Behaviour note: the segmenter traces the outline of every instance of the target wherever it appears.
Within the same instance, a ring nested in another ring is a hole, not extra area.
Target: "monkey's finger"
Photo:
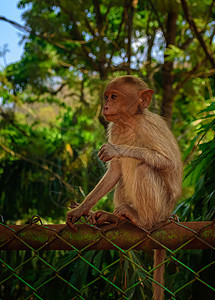
[[[93,225],[93,216],[92,215],[88,217],[88,220],[91,225]]]
[[[121,216],[124,212],[120,207],[118,209],[117,207],[114,211],[114,214],[118,215],[116,216]]]
[[[99,153],[98,156],[101,161],[101,159],[102,153]]]
[[[100,158],[99,156],[100,160],[105,161],[105,155],[102,155]]]
[[[104,162],[106,162],[112,159],[112,157],[104,153],[100,158],[99,156],[100,160],[102,160]]]
[[[77,232],[78,230],[78,228],[77,227],[72,224],[74,223],[71,223],[68,219],[66,223],[68,227],[69,226],[73,231]]]
[[[98,211],[96,212],[89,217],[89,220],[90,218],[93,225],[94,223],[94,225],[98,223],[98,220],[102,214],[102,212],[100,211]]]
[[[100,151],[105,148],[106,144],[103,144],[100,149]]]
[[[103,214],[105,213],[102,211],[97,211],[95,214],[95,219],[98,220],[102,215]]]
[[[114,214],[118,214],[119,212],[119,208],[117,207],[116,209],[115,207]]]
[[[103,154],[101,153],[99,154],[98,155],[99,159],[102,160],[102,158]]]
[[[110,214],[104,214],[100,216],[98,220],[97,221],[99,225],[100,223],[100,225],[106,222],[108,222],[112,223],[113,221],[113,220]]]
[[[126,219],[127,218],[124,212],[120,211],[122,212],[118,211],[114,211],[114,214],[120,219]]]
[[[123,210],[124,206],[124,203],[122,203],[114,209],[114,213],[119,213],[124,212],[124,208]]]
[[[107,162],[111,160],[111,158],[109,156],[108,158],[104,157],[106,158],[102,159],[103,162]]]
[[[97,224],[101,225],[106,221],[106,217],[103,215],[104,216],[100,216],[97,220]]]
[[[94,213],[93,215],[92,215],[88,217],[88,221],[91,223],[89,224],[96,225],[97,221],[96,223],[96,217]]]
[[[99,149],[101,150],[105,149],[108,145],[109,144],[103,144],[101,148]]]
[[[71,219],[71,221],[73,224],[77,222],[80,218],[81,217],[72,216]]]
[[[99,156],[100,160],[105,161],[107,155],[104,154],[106,153],[103,153]]]
[[[98,157],[99,157],[104,153],[105,149],[103,148],[104,149],[101,148],[98,153]]]
[[[67,218],[67,220],[68,222],[73,224],[79,220],[81,218],[72,215],[68,215]]]
[[[100,225],[101,225],[106,222],[110,222],[111,220],[109,219],[111,219],[109,214],[103,213],[102,215],[101,213],[97,219],[97,223]]]
[[[104,153],[102,153],[99,155],[97,156],[102,160],[104,157],[105,156]]]

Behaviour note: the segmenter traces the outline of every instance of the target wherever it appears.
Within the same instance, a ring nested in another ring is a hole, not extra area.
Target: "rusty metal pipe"
[[[132,224],[128,222],[123,222],[113,229],[106,231],[107,226],[102,226],[98,229],[94,227],[84,224],[77,224],[78,230],[77,232],[72,231],[67,225],[40,225],[36,224],[28,225],[8,225],[0,224],[0,250],[32,250],[32,248],[35,250],[71,250],[75,249],[80,250],[84,248],[91,250],[110,250],[119,248],[126,250],[131,248],[141,250],[161,249],[163,245],[169,249],[176,249],[184,244],[183,249],[205,249],[215,247],[215,226],[214,222],[185,222],[179,223],[172,221],[149,233],[136,227]]]

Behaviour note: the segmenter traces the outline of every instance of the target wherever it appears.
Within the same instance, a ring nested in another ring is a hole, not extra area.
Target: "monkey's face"
[[[138,93],[131,85],[125,84],[119,84],[115,83],[113,84],[108,85],[104,93],[104,101],[103,114],[106,120],[112,122],[118,123],[121,119],[122,120],[126,121],[127,119],[132,117],[137,109],[138,103]]]

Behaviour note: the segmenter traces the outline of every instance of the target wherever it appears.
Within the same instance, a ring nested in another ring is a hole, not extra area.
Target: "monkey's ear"
[[[153,93],[154,93],[154,91],[150,89],[146,89],[141,91],[140,90],[139,96],[140,94],[140,105],[142,109],[144,109],[148,107],[151,101]]]

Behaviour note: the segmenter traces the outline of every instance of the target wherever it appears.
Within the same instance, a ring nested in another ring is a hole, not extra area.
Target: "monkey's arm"
[[[123,145],[117,145],[108,143],[108,144],[103,145],[100,150],[98,155],[101,160],[105,162],[110,160],[113,158],[128,157],[140,160],[144,162],[154,168],[163,169],[168,169],[172,167],[173,165],[173,161],[164,154],[156,150],[152,149],[138,147]]]
[[[89,211],[98,201],[101,198],[106,194],[112,190],[119,180],[121,176],[121,168],[119,162],[116,160],[112,160],[114,161],[111,161],[109,169],[93,190],[87,195],[85,199],[81,204],[81,205],[67,213],[67,224],[72,227],[72,224],[77,221],[77,219],[81,217],[82,215],[86,215]]]

